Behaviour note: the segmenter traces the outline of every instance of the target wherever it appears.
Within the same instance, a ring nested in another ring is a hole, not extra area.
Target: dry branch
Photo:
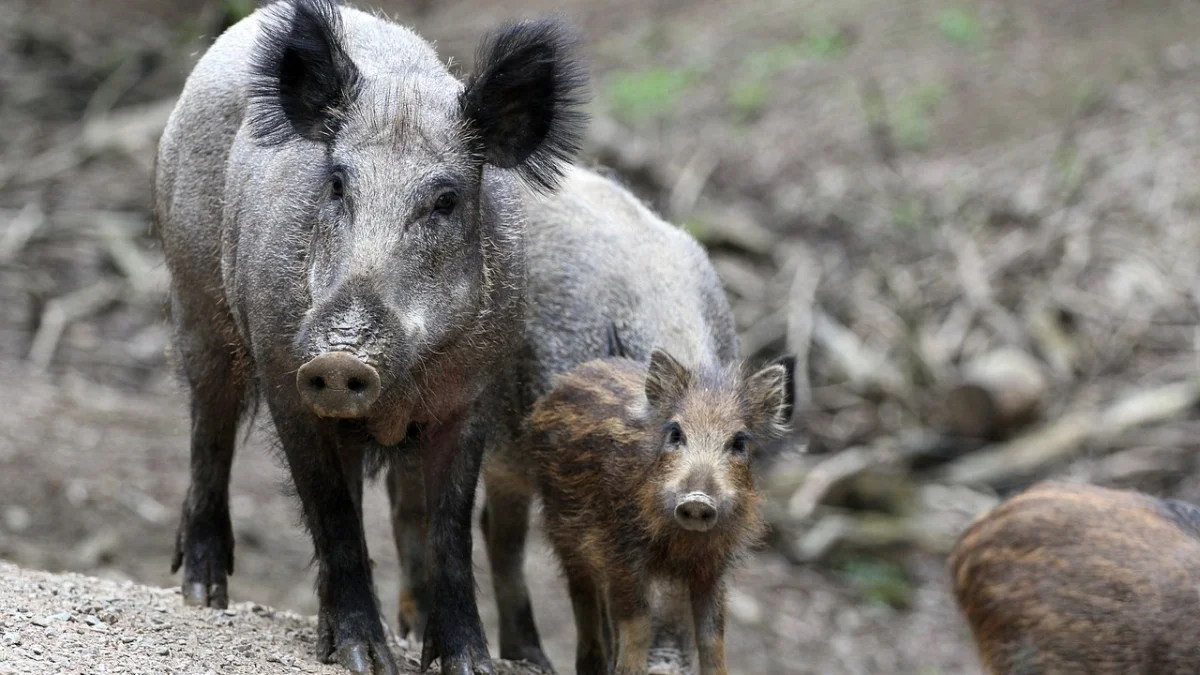
[[[788,501],[786,516],[795,521],[806,520],[815,512],[822,499],[837,485],[870,469],[878,469],[899,464],[916,456],[926,453],[940,445],[940,439],[933,435],[918,432],[903,438],[884,438],[871,445],[852,448],[842,451],[823,461],[808,472]]]
[[[70,171],[93,157],[108,151],[120,151],[142,160],[148,169],[154,145],[165,126],[176,101],[172,98],[128,108],[98,117],[83,124],[75,137],[24,162],[12,164],[11,168],[0,172],[0,189],[8,184],[27,185],[49,179]]]
[[[796,246],[788,255],[789,264],[792,269],[792,282],[788,292],[787,301],[790,306],[786,326],[786,336],[787,350],[795,356],[794,390],[797,409],[803,410],[809,407],[812,399],[811,385],[809,379],[809,356],[812,338],[816,295],[822,274],[820,260],[808,247],[801,244]]]
[[[951,429],[958,435],[974,438],[991,438],[1032,421],[1047,391],[1048,383],[1037,361],[1021,350],[1009,348],[986,353],[967,363],[963,369],[962,381],[947,393],[944,404]]]
[[[911,393],[911,385],[900,371],[887,361],[883,355],[874,351],[862,342],[855,333],[821,310],[815,309],[813,313],[812,340],[826,351],[840,371],[857,391],[864,393],[882,392],[906,401]]]
[[[1029,475],[1046,466],[1071,456],[1086,443],[1102,443],[1116,435],[1138,426],[1173,418],[1200,403],[1200,380],[1190,379],[1129,394],[1105,409],[1077,411],[1045,425],[1025,435],[996,447],[967,456],[946,467],[941,473],[942,479],[952,483],[998,483]]]
[[[27,357],[37,370],[42,371],[49,366],[62,334],[70,323],[94,314],[121,297],[125,287],[125,283],[103,278],[94,284],[54,299],[47,303]]]
[[[8,225],[3,235],[0,239],[0,263],[8,263],[15,259],[35,233],[46,221],[45,215],[36,203],[31,203],[8,219]]]

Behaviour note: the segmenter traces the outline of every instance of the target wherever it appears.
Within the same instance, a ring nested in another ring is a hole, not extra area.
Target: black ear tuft
[[[250,120],[254,137],[269,143],[280,143],[296,135],[312,141],[327,141],[336,133],[349,107],[357,95],[361,80],[358,69],[345,51],[341,13],[333,0],[291,0],[276,3],[264,12],[261,31],[251,64],[252,82],[250,88]]]
[[[524,180],[537,190],[552,191],[562,178],[564,166],[572,163],[580,148],[587,121],[587,114],[581,109],[588,99],[588,77],[585,66],[576,52],[578,38],[564,23],[552,18],[506,25],[486,38],[477,50],[475,71],[468,81],[460,101],[464,120],[477,142],[477,150],[486,162],[499,168],[516,169]]]

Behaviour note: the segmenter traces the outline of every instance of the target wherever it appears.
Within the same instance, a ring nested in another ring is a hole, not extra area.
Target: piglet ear
[[[744,391],[748,409],[749,425],[754,429],[756,434],[766,438],[777,438],[786,434],[795,407],[794,380],[795,358],[791,354],[774,360],[746,380]]]
[[[346,51],[340,10],[333,0],[290,0],[273,4],[266,10],[251,67],[252,72],[250,121],[255,138],[269,142],[281,142],[295,136],[315,141],[328,141],[336,134],[360,87],[360,73]]]
[[[487,163],[502,169],[514,169],[534,188],[550,191],[556,188],[566,166],[573,162],[580,147],[587,120],[581,107],[587,100],[587,74],[582,62],[575,53],[577,38],[567,26],[556,19],[547,18],[506,25],[485,38],[477,51],[475,72],[468,80],[460,101],[465,122],[477,145],[476,149]]]
[[[682,364],[664,350],[654,348],[650,357],[645,386],[645,394],[650,405],[661,412],[666,412],[682,399],[691,381],[691,375]]]

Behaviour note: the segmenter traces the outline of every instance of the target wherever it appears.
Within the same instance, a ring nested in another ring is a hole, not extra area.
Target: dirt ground
[[[618,124],[647,165],[704,175],[701,193],[636,175],[625,176],[647,199],[700,236],[742,218],[762,223],[773,242],[806,241],[828,268],[823,298],[866,343],[877,345],[956,273],[954,258],[935,243],[936,222],[969,230],[985,258],[1009,261],[996,283],[998,304],[1017,308],[1030,291],[1076,271],[1079,285],[1057,294],[1081,307],[1082,331],[1101,337],[1074,400],[1102,399],[1123,381],[1157,381],[1195,367],[1195,344],[1200,156],[1200,8],[1188,1],[1073,0],[957,3],[928,0],[609,2],[526,0],[514,3],[449,0],[422,15],[404,2],[379,3],[437,43],[442,54],[469,64],[476,37],[500,19],[558,9],[582,27],[593,63],[597,113]],[[219,29],[218,3],[138,0],[7,0],[0,3],[0,382],[0,509],[0,557],[32,569],[67,570],[167,587],[179,581],[167,573],[187,472],[187,405],[167,363],[161,255],[146,237],[150,146],[126,125],[99,140],[79,134],[88,121],[160,101],[176,92],[200,44],[190,38]],[[939,557],[901,550],[907,601],[891,607],[852,574],[825,566],[798,566],[767,550],[734,579],[727,643],[731,673],[974,675],[980,670],[949,597]],[[310,548],[264,430],[254,429],[235,462],[231,504],[237,545],[230,597],[306,614],[316,612]],[[783,337],[760,337],[771,307],[787,306],[787,289],[745,281],[746,271],[774,265],[767,257],[736,256],[718,242],[712,249],[732,293],[742,333],[757,354],[781,350]],[[538,538],[528,563],[537,620],[551,660],[569,673],[574,640],[569,601],[547,550]],[[395,618],[398,569],[381,485],[372,487],[366,505],[368,539],[387,616]],[[114,296],[67,326],[41,368],[37,358],[48,302],[112,279],[126,280]],[[1195,421],[1184,421],[1158,435],[1129,439],[1129,445],[1193,447]],[[1154,490],[1186,498],[1200,496],[1190,456]],[[1082,250],[1064,234],[1054,261],[1019,259],[1022,247],[1063,233],[1087,232]],[[871,82],[886,103],[893,133],[883,141],[874,134],[863,90]],[[495,610],[478,535],[475,557],[485,624],[495,647]],[[855,423],[849,412],[829,413],[829,434]],[[1088,479],[1091,458],[1055,471]]]
[[[63,675],[80,672],[143,675],[162,673],[191,673],[241,675],[281,675],[285,673],[339,673],[345,670],[318,662],[313,656],[316,649],[316,619],[250,602],[234,603],[225,610],[194,611],[183,606],[178,589],[160,589],[69,573],[60,575],[25,569],[0,561],[0,668],[2,675]],[[402,641],[392,644],[401,673],[419,673],[420,653],[412,644]],[[523,675],[533,671],[518,664],[497,662],[496,675]]]

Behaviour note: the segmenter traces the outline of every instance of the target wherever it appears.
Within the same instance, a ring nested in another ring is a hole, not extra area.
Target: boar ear
[[[581,107],[587,100],[587,73],[575,51],[577,38],[566,25],[553,18],[506,25],[483,40],[477,52],[475,71],[467,82],[460,101],[465,122],[477,145],[475,149],[487,163],[502,169],[514,169],[534,188],[549,192],[556,188],[565,167],[573,161],[580,147],[587,119]]]
[[[251,67],[253,78],[250,90],[252,131],[256,138],[270,142],[281,142],[296,135],[311,141],[327,141],[335,135],[360,85],[359,71],[345,50],[340,8],[331,0],[293,0],[274,4],[266,12]]]
[[[648,403],[654,408],[664,412],[681,399],[690,383],[691,375],[684,366],[664,350],[654,348],[650,357],[645,386],[645,393]]]
[[[795,406],[794,382],[795,356],[786,355],[771,362],[747,379],[744,390],[748,407],[750,426],[757,430],[759,434],[768,438],[777,438],[785,434]]]

